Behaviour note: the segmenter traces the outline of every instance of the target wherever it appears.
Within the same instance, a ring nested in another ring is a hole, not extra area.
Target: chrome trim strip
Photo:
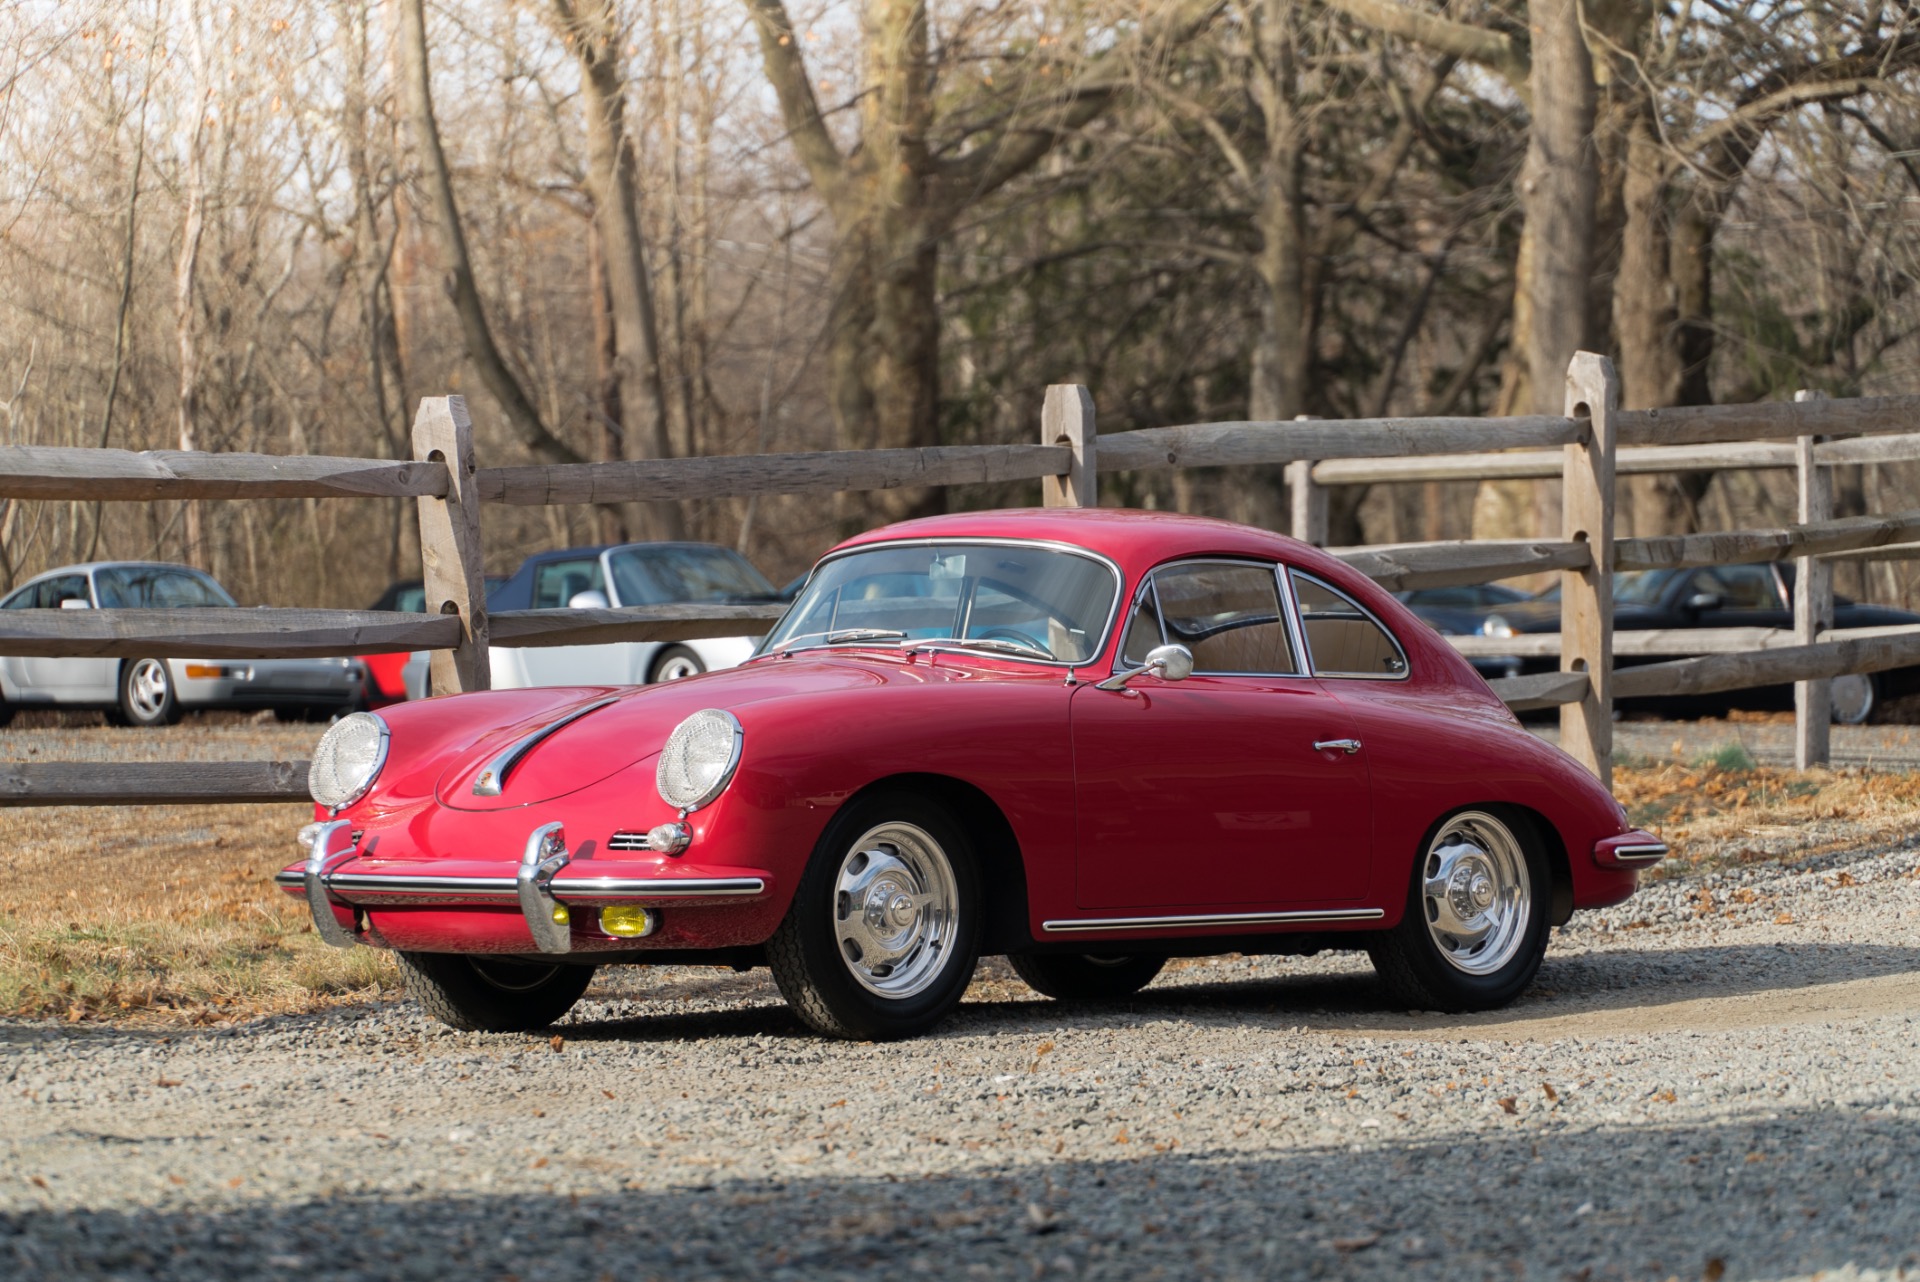
[[[660,899],[755,896],[765,892],[765,880],[756,877],[703,879],[685,878],[602,878],[566,878],[549,883],[549,890],[562,902],[577,897],[600,898]],[[516,877],[467,877],[424,875],[383,875],[360,873],[334,873],[325,879],[326,886],[336,894],[402,894],[514,900],[519,893]],[[297,878],[285,879],[288,884],[299,884]]]
[[[832,552],[818,561],[808,573],[807,582],[796,596],[788,612],[775,622],[752,656],[756,658],[775,652],[769,643],[802,599],[821,568],[832,561],[862,552],[903,547],[964,545],[1038,548],[1076,555],[1093,561],[1108,569],[1114,580],[1114,593],[1108,616],[1097,643],[1090,648],[1088,658],[1077,662],[997,653],[993,656],[1019,662],[1072,669],[1091,666],[1111,639],[1126,583],[1125,576],[1117,563],[1106,555],[1080,545],[1051,539],[958,535],[943,538],[921,537],[863,543]],[[796,648],[790,653],[801,653],[825,647],[812,646]]]
[[[1669,847],[1662,843],[1646,844],[1624,845],[1613,847],[1612,854],[1615,859],[1624,862],[1655,862],[1669,854]]]
[[[483,768],[472,787],[472,794],[478,796],[500,796],[511,771],[534,747],[564,727],[619,700],[620,696],[613,696],[579,708],[515,741]]]
[[[349,820],[335,820],[320,825],[315,832],[300,876],[315,929],[325,943],[338,948],[351,949],[359,942],[352,930],[341,926],[332,909],[327,880],[330,870],[356,855]]]
[[[562,822],[552,822],[536,828],[529,836],[515,880],[517,899],[533,940],[543,953],[558,954],[571,951],[571,926],[568,912],[550,892],[550,884],[555,874],[572,860],[566,848]]]
[[[1054,933],[1075,933],[1194,927],[1372,920],[1384,917],[1384,910],[1377,908],[1279,912],[1055,920],[1042,922],[1043,930]]]

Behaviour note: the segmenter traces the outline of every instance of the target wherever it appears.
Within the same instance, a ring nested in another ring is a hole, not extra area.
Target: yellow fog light
[[[658,918],[651,910],[645,907],[632,905],[617,905],[600,909],[600,925],[603,932],[611,936],[623,938],[636,938],[650,935],[657,926]]]
[[[568,923],[570,919],[568,910],[564,904],[556,904],[552,913],[552,919],[555,923],[562,924]]]

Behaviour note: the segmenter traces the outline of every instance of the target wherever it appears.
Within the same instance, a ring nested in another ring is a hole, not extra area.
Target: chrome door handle
[[[1353,755],[1361,749],[1362,745],[1359,740],[1350,738],[1315,741],[1313,747],[1315,751],[1339,750],[1349,755]]]

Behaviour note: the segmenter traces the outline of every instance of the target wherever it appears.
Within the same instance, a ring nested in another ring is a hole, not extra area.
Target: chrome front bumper
[[[764,876],[704,877],[559,876],[565,869],[582,870],[566,849],[562,825],[554,822],[533,830],[513,875],[441,875],[340,870],[358,853],[347,820],[317,825],[306,862],[277,874],[276,884],[305,896],[317,931],[325,942],[344,949],[362,941],[357,934],[339,921],[334,904],[352,908],[446,902],[517,903],[536,947],[545,954],[572,950],[571,904],[626,903],[648,904],[759,897],[767,890]]]

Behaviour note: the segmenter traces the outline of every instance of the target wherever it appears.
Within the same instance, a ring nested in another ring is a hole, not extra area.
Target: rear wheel
[[[1444,820],[1413,869],[1405,913],[1398,927],[1375,936],[1367,946],[1377,972],[1398,1005],[1455,1013],[1497,1008],[1511,1001],[1536,975],[1549,939],[1552,878],[1543,849],[1529,825],[1486,810],[1467,810]]]
[[[974,858],[965,832],[942,806],[917,794],[887,791],[854,801],[828,825],[804,872],[787,915],[767,945],[772,974],[789,1004],[807,1025],[828,1036],[886,1041],[913,1035],[940,1021],[959,1001],[972,977],[977,953],[979,888]]]
[[[547,1026],[567,1014],[591,982],[595,968],[506,958],[411,952],[399,952],[398,965],[408,993],[429,1014],[448,1026],[465,1031],[509,1032],[534,1030]]]
[[[1878,700],[1879,687],[1877,678],[1872,674],[1846,674],[1831,679],[1831,720],[1836,724],[1857,725],[1866,724],[1872,719]]]
[[[657,656],[650,671],[649,683],[657,683],[675,680],[704,673],[706,668],[699,656],[691,649],[678,645],[668,647]]]
[[[1008,958],[1014,970],[1030,987],[1047,997],[1064,1001],[1095,1001],[1120,999],[1139,991],[1152,981],[1164,967],[1166,958],[1155,955],[1133,955],[1105,956],[1074,954],[1015,954]]]
[[[168,726],[178,719],[180,711],[169,666],[164,659],[140,658],[123,663],[120,676],[118,706],[120,714],[128,724],[143,727]]]

